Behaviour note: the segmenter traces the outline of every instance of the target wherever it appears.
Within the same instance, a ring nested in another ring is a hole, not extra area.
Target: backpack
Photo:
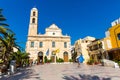
[[[83,55],[80,55],[78,59],[79,62],[82,63],[83,63],[84,59]]]

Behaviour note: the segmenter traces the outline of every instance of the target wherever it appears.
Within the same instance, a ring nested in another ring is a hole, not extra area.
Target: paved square
[[[9,77],[8,76],[1,79],[4,80],[120,80],[120,70],[118,67],[117,69],[109,67],[106,67],[98,65],[88,65],[82,64],[78,69],[77,64],[78,63],[75,63],[71,64],[49,64],[39,65],[35,65],[31,67],[21,70],[21,72],[19,72]]]

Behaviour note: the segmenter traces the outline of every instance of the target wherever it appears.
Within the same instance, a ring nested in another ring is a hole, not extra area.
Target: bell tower
[[[38,12],[37,8],[32,8],[31,11],[30,16],[30,20],[29,27],[28,36],[36,36],[38,32],[37,29],[38,31]]]

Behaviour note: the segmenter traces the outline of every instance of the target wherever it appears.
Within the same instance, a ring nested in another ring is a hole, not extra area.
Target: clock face
[[[54,35],[55,35],[54,31],[53,34]]]

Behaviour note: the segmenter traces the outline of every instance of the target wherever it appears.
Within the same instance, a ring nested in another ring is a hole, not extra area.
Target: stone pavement
[[[13,75],[9,76],[5,76],[2,78],[0,80],[120,80],[120,70],[119,68],[103,67],[105,66],[95,65],[89,65],[81,64],[79,68],[77,67],[77,63],[72,63],[74,64],[51,64],[37,65],[24,69],[17,73]]]

